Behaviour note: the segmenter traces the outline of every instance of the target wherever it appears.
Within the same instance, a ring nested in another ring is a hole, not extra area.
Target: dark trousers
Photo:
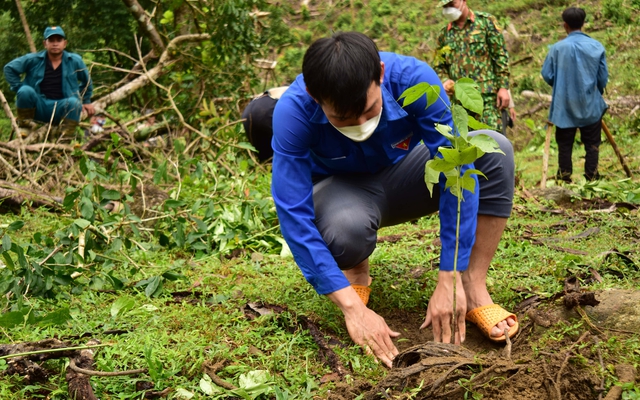
[[[378,229],[406,222],[437,212],[439,208],[439,186],[435,185],[433,196],[428,191],[424,178],[425,164],[431,157],[426,145],[418,145],[403,160],[375,174],[354,174],[336,175],[325,178],[314,184],[313,196],[315,211],[315,223],[341,269],[350,269],[369,257],[376,247]],[[478,214],[507,218],[511,213],[514,190],[514,164],[513,149],[508,139],[497,132],[487,130],[468,133],[471,136],[481,132],[495,138],[504,154],[487,153],[474,162],[474,167],[483,172],[487,178],[479,177],[479,197]]]
[[[585,148],[585,173],[584,175],[587,180],[599,179],[598,169],[599,147],[601,143],[601,137],[602,121],[599,119],[596,123],[586,126],[581,127],[563,128],[556,127],[555,135],[558,148],[558,171],[557,178],[570,182],[573,170],[572,165],[572,152],[577,129],[579,129],[582,142]]]
[[[80,120],[82,109],[82,103],[80,99],[76,97],[72,97],[58,100],[48,99],[42,95],[38,95],[32,87],[23,84],[16,94],[16,104],[17,108],[27,109],[36,108],[35,116],[35,120],[45,123],[49,123],[54,113],[52,123],[55,125],[59,124],[63,119],[68,119],[76,121]]]

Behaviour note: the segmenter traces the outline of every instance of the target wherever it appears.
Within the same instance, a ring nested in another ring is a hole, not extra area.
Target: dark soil
[[[431,329],[419,330],[424,320],[424,310],[379,310],[391,329],[399,331],[403,334],[395,343],[400,352],[387,376],[374,387],[363,382],[340,384],[330,393],[330,399],[352,399],[362,395],[363,399],[432,399],[576,399],[597,399],[605,394],[603,372],[604,365],[617,364],[616,360],[602,360],[602,356],[595,346],[597,342],[620,334],[595,327],[590,320],[584,322],[582,331],[560,334],[553,340],[539,341],[543,334],[561,324],[573,324],[594,311],[588,310],[584,317],[577,312],[564,309],[561,298],[552,305],[529,302],[518,314],[521,330],[512,340],[510,352],[502,345],[489,342],[473,324],[467,323],[466,341],[462,346],[434,344]],[[596,294],[604,300],[603,306],[619,304],[615,299],[607,300],[611,296],[629,297],[629,293],[609,293],[604,292]],[[601,314],[608,314],[608,310],[600,309]],[[585,307],[594,310],[599,307]]]

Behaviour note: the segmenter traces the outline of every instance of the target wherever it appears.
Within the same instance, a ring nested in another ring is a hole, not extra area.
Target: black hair
[[[563,11],[562,16],[563,21],[573,30],[581,29],[584,23],[586,16],[586,12],[582,8],[574,7],[569,7]]]
[[[321,104],[329,104],[340,117],[351,116],[358,117],[364,113],[367,103],[367,94],[372,82],[380,85],[381,69],[380,58],[376,44],[364,34],[356,32],[342,32],[335,34],[331,37],[317,40],[309,48],[304,55],[302,70],[307,89],[311,96]]]

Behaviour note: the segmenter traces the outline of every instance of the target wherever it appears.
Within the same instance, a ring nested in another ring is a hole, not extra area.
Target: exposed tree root
[[[95,349],[102,346],[98,340],[90,339],[85,346],[79,348],[57,339],[52,338],[36,342],[30,342],[7,345],[0,345],[0,357],[9,358],[6,369],[0,375],[18,375],[23,376],[28,384],[46,382],[50,374],[39,363],[52,359],[69,358],[69,364],[66,371],[66,379],[68,383],[68,391],[70,399],[79,400],[92,400],[97,399],[90,384],[90,376],[108,377],[139,374],[148,370],[142,369],[109,372],[97,371],[93,369]],[[155,398],[164,396],[169,392],[149,392],[148,398]]]
[[[236,386],[220,378],[217,374],[220,370],[231,362],[228,360],[223,360],[215,364],[210,363],[212,362],[206,361],[203,363],[202,367],[204,371],[211,379],[215,384],[225,389],[230,390],[234,390],[238,388]]]
[[[71,365],[77,366],[83,370],[92,370],[94,361],[94,349],[86,349],[78,352],[72,357],[70,357],[70,364],[67,368],[66,375],[66,379],[68,383],[68,392],[71,399],[78,400],[97,400],[90,383],[90,376],[76,371]],[[88,342],[89,345],[99,344],[98,341],[93,339]]]

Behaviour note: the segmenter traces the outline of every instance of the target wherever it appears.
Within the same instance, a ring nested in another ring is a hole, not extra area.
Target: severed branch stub
[[[90,383],[90,377],[71,368],[72,364],[86,370],[88,369],[92,369],[94,361],[94,349],[85,349],[76,353],[74,356],[70,357],[70,364],[66,372],[66,379],[68,383],[68,392],[71,399],[80,400],[97,400]],[[98,340],[92,339],[86,344],[91,345],[99,344]]]
[[[141,369],[109,372],[97,371],[93,369],[95,349],[106,345],[95,339],[88,340],[86,346],[71,346],[67,343],[54,338],[34,342],[0,345],[0,357],[9,359],[6,370],[0,375],[12,375],[16,374],[24,377],[28,383],[37,383],[46,382],[49,376],[49,372],[37,363],[52,359],[69,358],[69,364],[66,371],[66,379],[68,383],[68,391],[70,399],[81,400],[92,400],[97,399],[90,384],[90,376],[109,377],[145,373],[148,369]]]

